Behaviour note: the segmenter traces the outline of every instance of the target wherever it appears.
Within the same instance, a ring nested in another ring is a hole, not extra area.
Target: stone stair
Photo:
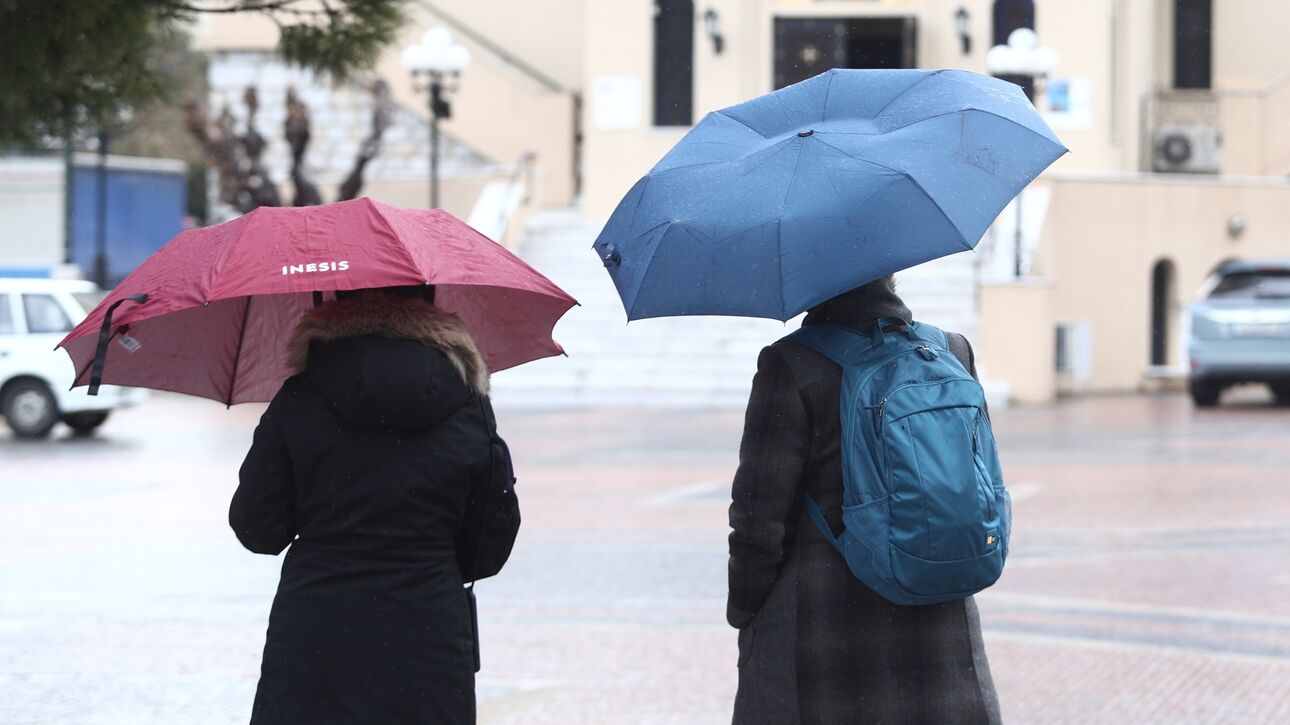
[[[555,328],[554,336],[565,348],[569,357],[540,360],[493,375],[494,396],[500,406],[539,408],[630,406],[739,407],[746,404],[759,350],[799,326],[798,320],[784,324],[773,320],[721,317],[688,317],[639,320],[629,324],[612,282],[591,246],[603,222],[583,219],[576,209],[553,209],[528,217],[516,253],[579,300],[582,305],[571,310]],[[976,332],[972,256],[959,254],[900,274],[898,287],[920,319],[971,335]]]

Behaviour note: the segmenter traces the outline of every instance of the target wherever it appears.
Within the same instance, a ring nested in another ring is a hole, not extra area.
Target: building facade
[[[589,225],[608,216],[621,195],[705,114],[835,67],[954,67],[986,73],[986,53],[1018,27],[1030,27],[1059,58],[1048,78],[1017,78],[1071,151],[1025,192],[1021,213],[1006,209],[973,256],[947,263],[951,271],[907,278],[909,294],[974,337],[984,369],[1016,402],[1045,402],[1064,392],[1135,391],[1185,375],[1186,304],[1213,267],[1224,259],[1290,254],[1290,58],[1280,37],[1290,26],[1290,3],[1241,0],[704,0],[552,0],[541,2],[415,1],[405,43],[432,25],[446,25],[476,58],[462,76],[446,131],[482,158],[505,166],[524,156],[534,164],[522,215],[571,206]],[[207,25],[200,37],[207,48],[271,47],[273,28],[243,29],[252,20],[220,18]],[[400,106],[425,116],[394,47],[378,68]]]

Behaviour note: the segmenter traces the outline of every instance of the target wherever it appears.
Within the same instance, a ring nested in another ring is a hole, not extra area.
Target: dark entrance
[[[1171,314],[1173,304],[1175,271],[1173,263],[1168,260],[1160,260],[1153,266],[1151,289],[1151,345],[1150,352],[1151,366],[1164,366],[1168,364],[1170,329],[1172,325]]]
[[[916,68],[916,46],[915,19],[910,17],[792,18],[775,18],[774,31],[775,53],[774,84],[777,89],[806,79],[833,68]]]

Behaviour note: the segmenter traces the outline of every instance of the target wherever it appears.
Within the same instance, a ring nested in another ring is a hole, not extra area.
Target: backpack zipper
[[[985,497],[987,510],[992,520],[996,516],[994,508],[992,491],[993,485],[993,480],[988,481],[988,489],[986,484],[978,479],[978,487]],[[981,467],[984,468],[985,463],[983,458],[980,453],[978,427],[974,425],[972,431],[972,441],[974,461],[980,460]],[[985,472],[988,476],[989,472],[987,468]]]

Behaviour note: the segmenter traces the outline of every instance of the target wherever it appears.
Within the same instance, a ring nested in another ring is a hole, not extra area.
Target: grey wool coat
[[[841,371],[838,365],[811,349],[781,341],[762,350],[750,399],[730,510],[730,540],[728,621],[739,630],[739,684],[734,709],[733,725],[975,724],[1000,722],[999,708],[983,647],[977,610],[972,599],[931,606],[910,607],[891,604],[854,578],[840,554],[825,540],[802,508],[803,493],[810,492],[836,531],[841,531],[842,487],[839,406]],[[834,298],[811,311],[804,324],[828,321],[867,331],[879,317],[912,318],[887,278]],[[952,351],[975,376],[973,355],[965,337],[950,335]]]

